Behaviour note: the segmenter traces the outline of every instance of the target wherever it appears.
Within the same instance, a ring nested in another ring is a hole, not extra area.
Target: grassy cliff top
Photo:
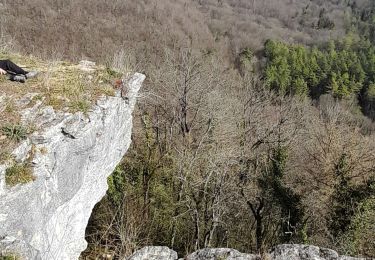
[[[73,64],[65,61],[47,62],[31,56],[25,56],[14,54],[4,53],[0,53],[0,59],[9,59],[26,70],[35,70],[41,73],[35,78],[27,80],[24,84],[10,81],[4,76],[0,77],[0,92],[15,99],[19,98],[28,93],[37,93],[46,98],[45,105],[50,105],[57,109],[64,107],[68,107],[73,110],[80,110],[76,103],[89,103],[95,100],[102,95],[114,95],[113,83],[116,78],[121,78],[121,74],[103,66],[95,66],[89,68],[93,71],[85,71],[77,64]]]
[[[114,83],[117,79],[121,79],[122,74],[106,67],[93,64],[87,67],[83,67],[78,64],[62,61],[49,62],[30,56],[0,52],[0,59],[9,59],[21,67],[28,71],[37,70],[39,73],[36,78],[28,79],[25,83],[13,82],[7,79],[7,76],[0,76],[0,164],[10,158],[11,151],[16,147],[19,142],[27,137],[27,135],[36,130],[31,125],[25,125],[21,122],[22,110],[41,102],[43,107],[47,106],[51,106],[56,110],[63,110],[69,112],[74,112],[81,111],[84,113],[88,112],[93,103],[102,95],[115,95]],[[20,101],[31,92],[30,99],[26,104]]]

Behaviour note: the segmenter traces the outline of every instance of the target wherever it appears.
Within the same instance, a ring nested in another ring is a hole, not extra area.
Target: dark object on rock
[[[0,60],[0,74],[7,74],[9,80],[18,82],[25,83],[26,79],[33,78],[39,73],[35,71],[26,71],[11,61],[9,60]]]

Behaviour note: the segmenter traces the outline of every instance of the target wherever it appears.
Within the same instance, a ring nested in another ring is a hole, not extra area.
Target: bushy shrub
[[[23,140],[26,139],[28,133],[28,129],[21,125],[12,124],[14,125],[9,124],[9,125],[4,126],[0,129],[2,133],[10,139],[18,142]]]
[[[5,174],[5,183],[10,187],[14,186],[18,184],[24,184],[35,180],[35,176],[33,175],[31,167],[26,163],[22,163],[24,164],[16,164],[6,169]]]

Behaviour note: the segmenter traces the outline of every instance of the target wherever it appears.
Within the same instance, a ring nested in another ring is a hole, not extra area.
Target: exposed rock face
[[[130,260],[145,260],[149,259],[160,260],[174,260],[178,259],[178,257],[177,252],[176,252],[172,250],[167,247],[159,246],[148,246],[150,247],[145,247],[139,250],[132,255],[129,259]]]
[[[128,82],[127,100],[119,96],[101,98],[87,115],[80,113],[73,114],[61,112],[55,112],[51,107],[41,108],[37,104],[25,112],[24,120],[31,120],[43,130],[35,133],[17,148],[14,154],[17,160],[21,162],[33,153],[32,161],[34,174],[37,180],[26,184],[9,187],[5,185],[5,175],[6,165],[0,165],[0,252],[15,252],[27,259],[77,259],[82,251],[86,248],[87,244],[84,238],[86,226],[94,205],[104,196],[107,189],[107,178],[112,172],[123,156],[131,143],[132,113],[136,100],[137,93],[145,77],[141,74],[135,74]]]
[[[240,253],[236,250],[228,248],[207,248],[194,252],[183,259],[190,260],[258,260],[263,259],[270,260],[365,260],[365,258],[357,258],[345,256],[339,256],[338,253],[330,249],[320,248],[315,246],[292,244],[283,244],[275,247],[269,254],[265,254],[262,258],[258,255]],[[161,259],[172,260],[177,260],[177,253],[166,247],[147,247],[138,251],[127,260],[157,260]]]
[[[187,260],[215,260],[219,259],[236,260],[258,260],[262,259],[260,257],[256,255],[240,253],[239,251],[233,249],[227,248],[207,248],[195,252],[191,254],[186,257]]]

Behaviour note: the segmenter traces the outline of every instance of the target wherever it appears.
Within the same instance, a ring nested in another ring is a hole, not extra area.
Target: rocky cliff
[[[27,160],[31,162],[34,180],[26,183],[10,186],[6,184],[5,177],[9,165],[0,165],[0,253],[20,255],[23,259],[77,259],[87,244],[84,238],[86,226],[94,205],[105,195],[107,188],[107,179],[126,152],[131,142],[132,114],[137,94],[145,77],[141,74],[134,74],[126,84],[127,90],[126,98],[120,96],[120,92],[114,97],[101,97],[87,114],[62,112],[55,111],[50,107],[42,107],[39,102],[23,111],[23,120],[29,120],[41,130],[33,133],[12,153],[17,162],[21,163]]]

